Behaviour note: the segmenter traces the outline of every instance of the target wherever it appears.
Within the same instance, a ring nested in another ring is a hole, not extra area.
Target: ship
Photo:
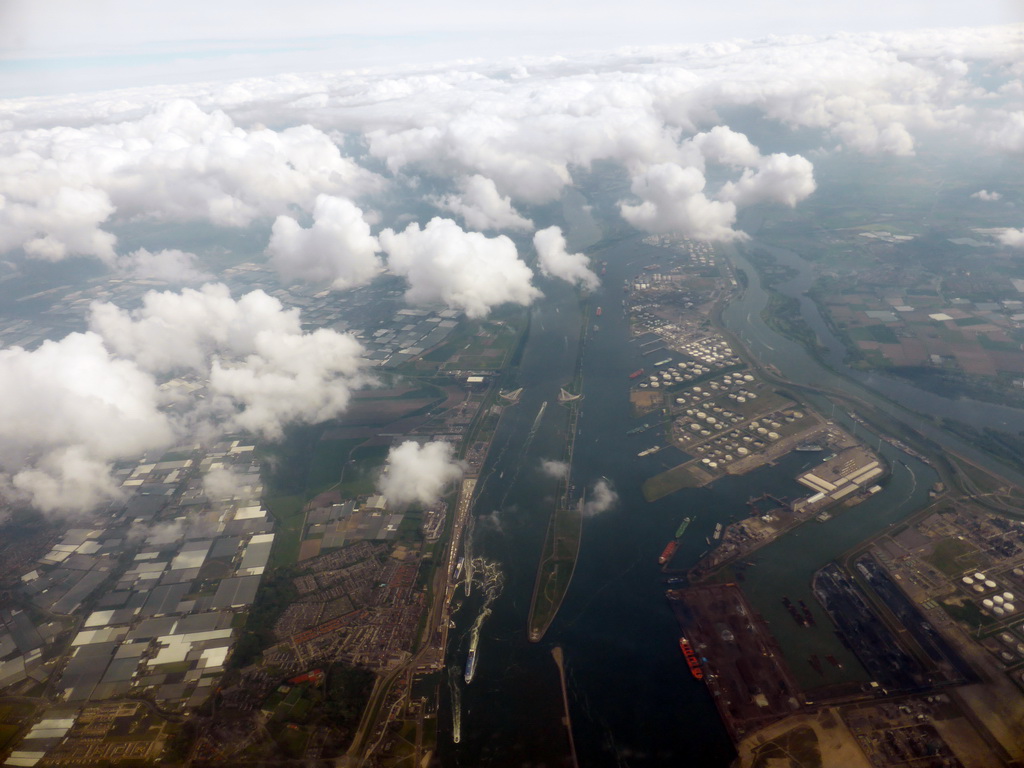
[[[650,426],[647,422],[641,425],[631,429],[626,432],[627,435],[633,435],[638,434],[649,428]]]
[[[595,316],[597,317],[601,317],[603,312],[602,307],[598,306],[596,309]]]
[[[816,623],[811,612],[809,608],[803,600],[799,600],[799,604],[803,614],[805,626],[814,626]]]
[[[667,364],[671,362],[672,362],[672,358],[667,358],[662,360],[655,363],[655,367],[659,367]]]
[[[824,450],[824,447],[815,443],[806,442],[798,445],[794,448],[795,451],[802,452],[819,452]]]
[[[477,657],[477,653],[478,635],[474,632],[472,637],[464,674],[464,679],[467,684],[471,683],[474,675]]]
[[[659,564],[663,565],[669,561],[673,556],[679,544],[673,539],[665,547],[658,559]]]
[[[643,457],[658,452],[661,448],[661,446],[653,446],[641,451],[636,455],[639,457]]]
[[[645,370],[646,369],[642,368],[635,371],[629,375],[629,379],[636,379],[645,374]]]
[[[688,516],[682,520],[676,531],[675,536],[677,539],[681,537],[691,522],[691,518]]]
[[[675,577],[671,577],[666,580],[666,583],[672,586],[679,586],[686,585],[687,581],[686,577],[681,577],[677,576]]]
[[[807,619],[806,614],[802,613],[800,609],[789,600],[788,596],[782,599],[783,604],[793,619],[798,625],[805,626],[810,626]]]
[[[455,568],[453,582],[457,584],[459,582],[463,569],[465,561],[465,557],[459,557]]]
[[[721,536],[722,532],[722,523],[716,523],[716,524],[712,538],[717,541]]]
[[[683,653],[693,677],[698,680],[703,679],[703,671],[700,665],[700,661],[685,637],[679,637],[679,646]]]

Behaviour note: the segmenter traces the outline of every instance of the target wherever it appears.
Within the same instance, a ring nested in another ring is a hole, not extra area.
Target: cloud
[[[703,192],[706,182],[701,171],[693,167],[684,168],[674,163],[653,165],[633,178],[631,190],[642,201],[638,206],[620,202],[620,212],[624,219],[638,229],[655,233],[675,232],[699,240],[729,241],[746,238],[745,234],[731,229],[736,219],[736,204],[730,201],[725,202],[709,199]]]
[[[239,472],[230,467],[222,466],[215,466],[203,475],[202,479],[204,492],[208,499],[213,502],[230,500],[253,485],[253,475],[246,473]]]
[[[494,306],[509,303],[527,306],[542,295],[532,284],[533,272],[519,259],[514,243],[505,236],[490,238],[476,232],[465,232],[452,219],[434,218],[423,228],[413,222],[401,233],[386,228],[379,236],[381,245],[388,255],[388,267],[392,273],[405,277],[409,285],[405,298],[410,304],[428,304],[439,302],[464,311],[469,318],[485,317]]]
[[[601,478],[595,485],[591,492],[590,499],[584,504],[584,516],[593,516],[611,509],[617,502],[619,497],[617,493],[606,478]]]
[[[1000,200],[1003,196],[997,192],[992,192],[982,189],[970,195],[971,198],[978,199],[982,201],[991,202]]]
[[[534,233],[533,242],[538,254],[540,270],[546,276],[551,276],[582,287],[590,291],[596,290],[600,285],[600,281],[596,274],[589,269],[590,259],[582,254],[571,254],[567,252],[565,239],[559,226],[552,226]]]
[[[698,150],[702,158],[714,163],[736,166],[756,166],[761,160],[761,155],[759,149],[751,143],[747,136],[733,130],[727,126],[719,125],[706,132],[700,133],[688,140],[686,144]]]
[[[63,126],[0,133],[0,252],[22,247],[29,256],[53,261],[72,255],[92,255],[112,263],[115,237],[101,228],[114,218],[136,217],[177,221],[204,220],[225,227],[246,227],[258,218],[284,213],[291,205],[310,211],[319,193],[355,195],[381,188],[381,179],[343,156],[328,135],[307,124],[276,131],[260,127],[247,130],[239,127],[222,110],[205,111],[185,98],[153,105],[141,118],[118,123],[98,123],[79,128]]]
[[[1008,228],[996,237],[1000,243],[1007,246],[1017,248],[1024,248],[1024,229],[1018,229]]]
[[[139,249],[125,256],[118,257],[115,264],[117,271],[133,279],[153,280],[171,284],[197,284],[211,280],[212,276],[200,268],[195,254],[173,249],[166,249],[154,253],[144,249]]]
[[[267,250],[271,257],[271,262],[284,279],[326,283],[337,289],[344,289],[368,283],[381,269],[382,265],[377,255],[379,245],[363,215],[362,210],[346,199],[324,195],[319,195],[314,206],[312,227],[306,230],[292,217],[282,215],[275,221]]]
[[[303,333],[297,310],[285,310],[278,300],[256,290],[235,300],[224,285],[206,285],[200,290],[147,292],[141,307],[131,313],[106,302],[93,304],[89,332],[72,334],[31,351],[16,347],[0,351],[0,490],[47,512],[84,511],[121,494],[112,474],[113,463],[163,449],[186,438],[209,437],[225,429],[246,430],[266,438],[279,439],[286,424],[320,422],[341,415],[348,405],[352,389],[369,383],[361,346],[353,337],[324,329]],[[206,384],[201,399],[174,401],[174,392],[162,390],[157,378],[185,373]],[[205,480],[221,493],[234,481],[229,475],[213,472]]]
[[[18,347],[0,350],[0,433],[0,462],[9,492],[46,512],[84,510],[118,494],[110,473],[112,462],[173,443],[176,429],[161,409],[159,392],[155,379],[130,360],[118,359],[111,355],[96,333],[73,333],[58,341],[47,341],[31,352]]]
[[[65,185],[60,179],[50,179],[43,189],[33,190],[32,180],[11,159],[0,154],[0,253],[22,248],[29,257],[47,261],[59,261],[70,255],[93,255],[107,262],[115,260],[115,236],[98,228],[112,215],[114,207],[105,191],[88,186],[77,188]],[[31,192],[30,196],[23,197],[25,191]]]
[[[565,462],[553,460],[542,459],[541,464],[541,469],[543,473],[550,477],[561,480],[566,480],[569,475],[569,465]]]
[[[764,157],[747,136],[723,125],[719,125],[706,132],[699,133],[680,144],[679,163],[662,163],[648,167],[633,175],[631,191],[643,201],[638,205],[620,202],[620,214],[630,223],[642,230],[658,233],[676,232],[696,239],[726,241],[746,238],[746,234],[733,230],[738,208],[762,202],[777,202],[793,207],[816,189],[812,163],[802,156],[777,153]],[[725,181],[718,192],[710,197],[705,192],[706,184],[705,171],[708,163],[743,169],[740,179]]]
[[[533,230],[533,222],[520,215],[513,206],[509,197],[501,196],[492,180],[480,175],[476,174],[461,179],[459,183],[460,193],[456,195],[447,195],[434,202],[440,208],[462,217],[468,227],[478,230]]]
[[[766,201],[781,203],[793,207],[816,190],[812,163],[799,155],[794,156],[778,153],[756,161],[756,170],[746,169],[738,181],[725,183],[718,195],[721,199],[733,202],[740,207]]]
[[[288,422],[312,423],[335,417],[347,408],[352,388],[368,383],[362,347],[354,337],[326,329],[303,333],[298,310],[286,310],[278,300],[257,289],[235,300],[225,285],[209,284],[198,290],[147,292],[140,308],[130,313],[109,303],[93,303],[89,324],[118,355],[135,361],[141,368],[156,373],[192,372],[209,381],[203,418],[238,429],[245,429],[268,438],[278,438]]]
[[[392,501],[400,504],[415,502],[430,504],[437,502],[448,488],[462,477],[465,467],[453,458],[453,448],[449,443],[436,441],[421,445],[410,439],[391,449],[378,482],[378,490]]]

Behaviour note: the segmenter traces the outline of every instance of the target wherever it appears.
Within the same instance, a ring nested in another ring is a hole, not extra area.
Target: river
[[[792,454],[777,465],[718,481],[710,488],[682,490],[656,503],[646,504],[641,493],[642,480],[682,460],[673,447],[643,458],[636,453],[660,441],[657,431],[629,436],[625,432],[637,423],[628,409],[629,372],[650,362],[629,337],[622,302],[621,282],[651,262],[667,263],[669,252],[642,244],[639,236],[590,250],[591,258],[609,262],[603,288],[592,298],[585,329],[589,335],[583,363],[584,383],[572,482],[588,488],[605,475],[620,495],[614,508],[585,520],[578,566],[561,611],[541,643],[528,643],[526,626],[535,572],[557,482],[541,471],[541,460],[562,457],[567,411],[556,403],[558,388],[572,380],[582,309],[576,293],[560,284],[543,284],[546,299],[531,309],[533,321],[515,386],[524,386],[521,400],[504,414],[487,463],[475,508],[474,554],[498,565],[505,585],[480,629],[476,673],[469,686],[458,677],[462,741],[451,743],[449,697],[443,698],[439,754],[445,766],[568,765],[557,671],[550,652],[554,643],[564,647],[571,714],[580,766],[727,766],[735,753],[705,687],[690,677],[677,646],[678,628],[667,602],[656,558],[685,514],[696,518],[683,538],[675,566],[683,568],[697,562],[715,525],[745,516],[747,498],[764,492],[793,497],[805,493],[792,479],[809,461],[807,454]],[[810,574],[836,556],[927,504],[927,489],[937,478],[930,468],[884,444],[880,448],[896,469],[882,493],[824,523],[810,523],[758,552],[743,589],[780,638],[796,675],[807,685],[863,678],[863,671],[823,622],[815,629],[798,628],[780,604],[782,595],[805,600],[822,616],[810,594]],[[764,327],[758,319],[766,297],[753,270],[735,253],[738,265],[747,269],[751,284],[725,311],[725,323],[749,342],[758,356],[795,381],[846,389],[847,380],[823,368],[799,346]],[[465,665],[470,632],[483,602],[478,590],[462,601],[447,653],[450,668]],[[809,653],[832,654],[844,662],[842,671],[827,665],[821,677],[806,664]],[[602,305],[602,317],[594,317],[594,306]],[[546,401],[543,418],[532,428]],[[866,441],[876,439],[858,427]]]

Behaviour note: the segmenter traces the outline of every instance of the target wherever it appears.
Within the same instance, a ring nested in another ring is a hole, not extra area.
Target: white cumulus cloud
[[[1002,196],[1000,193],[983,189],[973,193],[970,197],[972,198],[982,200],[980,201],[992,202],[1000,200]]]
[[[326,133],[307,124],[276,131],[261,127],[245,130],[221,110],[205,111],[188,99],[175,99],[152,106],[143,117],[118,123],[99,122],[83,127],[61,126],[19,131],[0,131],[0,251],[22,248],[32,257],[56,261],[70,255],[92,255],[112,262],[115,237],[101,228],[111,219],[137,217],[176,221],[205,220],[221,226],[245,227],[258,218],[284,213],[292,205],[310,211],[319,193],[357,195],[380,187],[381,180],[343,155]]]
[[[725,182],[718,196],[723,199],[734,202],[740,207],[765,201],[776,202],[793,207],[800,201],[811,195],[816,188],[812,163],[799,155],[794,156],[778,153],[758,160],[754,169],[746,168],[738,182]]]
[[[378,482],[378,490],[393,502],[400,503],[419,502],[423,504],[434,504],[451,485],[460,479],[464,471],[464,466],[453,458],[453,448],[449,443],[437,441],[421,445],[409,439],[390,450],[383,470]]]
[[[321,194],[316,200],[313,212],[313,224],[309,229],[303,228],[293,217],[282,215],[275,221],[267,250],[274,266],[285,280],[297,280],[328,283],[334,288],[343,289],[367,283],[380,271],[381,263],[377,255],[379,246],[363,216],[363,211],[347,199]]]
[[[542,459],[541,464],[541,469],[544,474],[553,478],[561,480],[567,480],[569,473],[569,466],[566,462],[546,459]]]
[[[485,317],[494,306],[509,303],[527,306],[542,295],[532,284],[533,272],[519,259],[514,243],[505,236],[489,238],[478,232],[465,232],[452,219],[433,218],[424,228],[413,222],[401,233],[386,228],[379,236],[381,245],[388,255],[388,266],[392,273],[405,277],[409,285],[405,298],[411,304],[427,304],[439,302],[464,311],[469,318]]]
[[[706,181],[701,171],[693,167],[682,167],[674,163],[652,165],[633,178],[631,192],[643,201],[637,205],[620,202],[620,212],[623,218],[638,229],[655,233],[677,232],[688,237],[701,240],[727,241],[745,238],[744,234],[731,228],[736,221],[736,205],[730,201],[710,200],[704,193]]]
[[[460,190],[458,194],[446,195],[435,202],[439,208],[462,217],[468,227],[478,230],[532,230],[533,222],[520,215],[513,206],[510,198],[499,193],[494,181],[478,174],[462,178],[459,184]]]
[[[151,252],[146,249],[139,249],[129,254],[118,257],[114,265],[117,271],[134,279],[153,280],[175,285],[195,284],[210,281],[213,277],[200,267],[196,255],[176,249],[166,249],[155,252]]]
[[[1004,245],[1016,248],[1024,248],[1024,229],[1008,228],[997,237],[1000,243]]]
[[[539,264],[542,274],[558,278],[592,291],[599,287],[600,281],[596,274],[589,268],[590,260],[585,255],[568,253],[565,239],[559,226],[552,226],[534,233],[533,242],[538,254]]]
[[[613,507],[617,502],[619,497],[617,493],[606,478],[601,478],[595,485],[591,492],[590,497],[584,504],[584,515],[591,516],[607,511]]]
[[[363,348],[354,337],[325,329],[303,333],[298,310],[286,310],[277,299],[257,289],[235,300],[225,285],[209,284],[197,289],[146,293],[141,307],[131,313],[108,303],[93,303],[90,324],[116,353],[155,373],[193,372],[208,380],[209,417],[235,428],[246,429],[268,437],[279,437],[287,422],[318,422],[341,414],[349,402],[351,389],[367,382],[364,370]]]
[[[8,488],[45,511],[83,510],[116,493],[109,471],[113,461],[173,442],[176,429],[160,409],[160,395],[155,379],[132,361],[113,357],[96,333],[74,333],[58,341],[47,341],[31,352],[18,347],[0,350],[0,432],[0,465],[6,475]]]

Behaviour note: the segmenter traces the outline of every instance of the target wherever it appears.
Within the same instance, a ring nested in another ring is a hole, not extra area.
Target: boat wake
[[[472,681],[478,659],[478,648],[480,633],[483,623],[490,615],[492,611],[491,606],[501,593],[504,585],[504,576],[497,562],[488,561],[481,557],[474,559],[471,571],[477,584],[484,596],[484,601],[478,614],[470,630],[470,640],[469,653],[464,678],[467,685]]]
[[[453,731],[452,736],[453,742],[457,744],[461,741],[461,690],[459,686],[458,681],[462,671],[458,665],[453,665],[448,667],[448,680],[451,697]]]

